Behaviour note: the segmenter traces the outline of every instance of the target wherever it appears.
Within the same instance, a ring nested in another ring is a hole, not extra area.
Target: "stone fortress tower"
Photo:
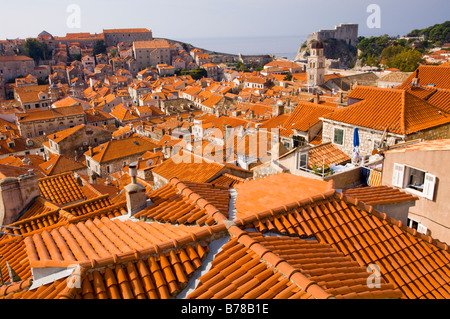
[[[324,50],[322,41],[318,40],[313,40],[309,43],[310,49],[310,56],[308,57],[307,68],[307,80],[308,86],[312,87],[316,87],[324,83],[326,67],[325,62],[326,64],[326,58],[324,55]]]
[[[358,41],[358,24],[348,23],[342,23],[333,29],[325,30],[320,30],[311,34],[309,34],[307,39],[308,43],[314,40],[320,40],[331,39],[344,40],[347,44],[355,46]]]

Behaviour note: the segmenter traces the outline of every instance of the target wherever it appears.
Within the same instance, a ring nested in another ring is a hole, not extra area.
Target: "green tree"
[[[40,60],[45,60],[49,59],[51,55],[51,51],[50,51],[45,43],[42,43],[35,39],[28,39],[24,42],[23,47],[24,51],[26,55],[33,59],[38,64]]]
[[[405,50],[405,48],[399,45],[395,46],[389,46],[384,49],[383,50],[381,54],[381,59],[386,62],[385,63],[389,61],[395,57],[397,55],[401,53]]]
[[[417,69],[417,68],[423,61],[422,55],[418,50],[407,49],[402,52],[396,55],[385,64],[390,68],[397,68],[404,72],[411,72]]]
[[[96,55],[102,53],[106,53],[106,48],[107,50],[104,40],[97,40],[94,45],[93,50],[93,54]]]
[[[291,76],[293,75],[289,73],[284,77],[283,81],[291,81],[293,76]]]

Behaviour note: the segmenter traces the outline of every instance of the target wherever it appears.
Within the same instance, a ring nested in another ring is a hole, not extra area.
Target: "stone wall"
[[[406,140],[409,141],[409,140],[422,139],[426,140],[445,139],[450,138],[450,123],[443,125],[412,134],[407,136]]]
[[[325,120],[324,119],[323,124],[322,137],[323,143],[330,142],[330,140],[333,144],[334,136],[334,129],[336,128],[344,130],[344,138],[343,145],[335,144],[334,145],[345,153],[351,157],[354,148],[353,143],[354,130],[354,126],[345,125],[340,123],[332,123]],[[372,151],[374,150],[374,141],[379,141],[383,134],[383,132],[369,129],[358,128],[360,143],[360,147],[359,147],[361,156],[366,155],[372,155]],[[388,134],[387,143],[389,145],[395,144],[397,138],[393,136]]]
[[[357,41],[358,35],[358,24],[341,24],[333,29],[324,30],[320,30],[309,35],[307,41],[309,42],[313,40],[319,40],[332,39],[343,40],[350,44],[355,45]]]
[[[16,221],[20,214],[31,202],[35,198],[40,194],[38,183],[38,176],[34,174],[29,174],[16,177],[9,177],[5,178],[0,181],[0,225],[7,225]]]

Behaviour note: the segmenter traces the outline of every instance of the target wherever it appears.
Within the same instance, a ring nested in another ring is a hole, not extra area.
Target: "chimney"
[[[320,96],[319,93],[316,93],[314,97],[314,103],[319,104],[320,100]]]
[[[90,169],[88,173],[89,175],[89,183],[91,184],[95,184],[97,183],[96,178],[96,173],[91,170]]]
[[[93,151],[92,146],[89,146],[89,151],[88,149],[89,153],[88,153],[90,157],[93,157]]]
[[[126,193],[127,207],[129,215],[131,216],[138,212],[147,206],[147,198],[146,191],[145,187],[141,184],[137,182],[137,162],[134,162],[129,165],[129,172],[131,179],[131,183],[124,187]]]
[[[223,125],[223,133],[224,139],[224,143],[225,145],[230,135],[231,127],[232,126],[228,124],[224,124],[226,125]]]

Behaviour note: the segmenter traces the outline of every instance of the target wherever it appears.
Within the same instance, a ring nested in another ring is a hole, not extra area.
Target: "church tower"
[[[310,44],[310,56],[308,57],[307,72],[307,82],[309,86],[315,87],[324,83],[325,73],[325,65],[326,59],[323,53],[323,45],[322,41],[318,40],[313,40]]]

